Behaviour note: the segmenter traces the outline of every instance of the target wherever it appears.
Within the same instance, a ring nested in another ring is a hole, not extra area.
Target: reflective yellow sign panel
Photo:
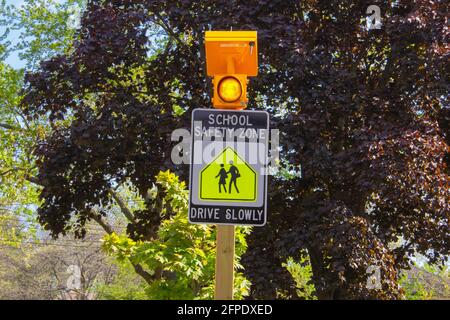
[[[199,189],[200,193],[199,198],[208,201],[222,201],[245,202],[252,202],[256,201],[257,189],[257,181],[258,177],[254,169],[241,158],[236,151],[229,147],[223,150],[215,159],[200,172],[200,187]]]

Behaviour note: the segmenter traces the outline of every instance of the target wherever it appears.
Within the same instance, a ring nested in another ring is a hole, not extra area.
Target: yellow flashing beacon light
[[[246,108],[248,103],[247,94],[247,85],[248,77],[257,76],[258,70],[258,58],[257,35],[257,31],[206,31],[205,36],[206,62],[208,76],[213,77],[214,94],[212,103],[215,108],[241,110]]]

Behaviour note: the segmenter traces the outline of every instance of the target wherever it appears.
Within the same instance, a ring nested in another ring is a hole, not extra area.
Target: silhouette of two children
[[[229,173],[231,176],[229,183],[228,193],[231,193],[233,184],[237,193],[239,193],[239,190],[237,186],[237,180],[240,176],[240,174],[238,168],[233,164],[233,160],[229,162],[230,166],[228,173],[224,168],[224,164],[220,164],[221,168],[219,172],[216,176],[216,178],[219,177],[219,193],[223,192],[222,191],[222,186],[225,192],[227,192],[226,185],[226,181]]]

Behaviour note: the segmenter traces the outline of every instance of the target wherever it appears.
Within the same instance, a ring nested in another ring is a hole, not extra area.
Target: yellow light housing
[[[221,80],[218,87],[218,93],[220,98],[225,102],[231,103],[237,101],[241,98],[243,90],[242,91],[242,86],[241,82],[237,79],[233,77],[229,76],[231,77],[226,77]]]

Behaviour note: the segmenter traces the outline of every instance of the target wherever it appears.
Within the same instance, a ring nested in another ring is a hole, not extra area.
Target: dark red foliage
[[[106,201],[108,188],[128,176],[144,196],[159,169],[173,168],[185,178],[186,166],[174,168],[170,161],[170,133],[174,128],[188,127],[191,109],[210,106],[210,91],[201,56],[203,31],[208,30],[258,30],[261,74],[250,82],[250,108],[265,108],[275,115],[283,108],[283,116],[273,116],[274,126],[281,130],[282,158],[302,167],[302,179],[287,180],[271,178],[270,187],[270,212],[268,226],[254,230],[249,239],[249,248],[242,261],[252,285],[252,298],[274,298],[279,291],[292,298],[296,296],[292,279],[280,265],[289,256],[298,257],[303,248],[310,254],[314,275],[313,279],[319,298],[397,298],[401,294],[397,284],[398,270],[408,266],[410,255],[418,251],[434,262],[445,260],[449,254],[450,181],[449,176],[449,92],[448,5],[445,0],[377,1],[382,13],[382,30],[365,30],[365,10],[373,2],[320,0],[296,1],[267,0],[251,1],[91,1],[83,18],[79,37],[71,54],[43,62],[38,72],[27,75],[23,105],[30,117],[48,115],[54,128],[52,136],[42,142],[37,152],[39,159],[39,181],[45,186],[41,195],[44,203],[39,210],[40,221],[55,235],[63,233],[70,218],[78,219],[81,235],[89,207]],[[152,60],[147,57],[146,25],[158,23],[171,40]],[[380,266],[383,290],[368,290],[366,269],[371,265]],[[129,84],[135,67],[142,67],[145,73]],[[174,103],[187,111],[181,118],[172,113]],[[70,126],[58,124],[59,119],[70,119]],[[152,216],[150,210],[139,213],[143,218]],[[128,230],[142,230],[136,224]],[[161,219],[151,219],[156,225]]]

